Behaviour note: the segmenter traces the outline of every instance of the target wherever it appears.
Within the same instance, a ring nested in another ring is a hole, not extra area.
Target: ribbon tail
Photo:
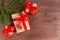
[[[23,21],[24,30],[26,31],[27,30],[26,23]]]

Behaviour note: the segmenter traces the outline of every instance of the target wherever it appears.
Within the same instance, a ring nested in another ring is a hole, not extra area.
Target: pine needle
[[[14,22],[12,22],[12,18],[11,15],[18,12],[24,8],[25,6],[25,1],[23,0],[9,0],[9,1],[8,5],[5,6],[1,3],[3,3],[3,0],[0,0],[0,22],[3,22],[5,24],[10,25]],[[17,5],[18,5],[18,6],[17,7]]]

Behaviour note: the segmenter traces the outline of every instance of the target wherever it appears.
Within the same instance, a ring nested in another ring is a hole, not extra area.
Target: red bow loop
[[[7,36],[9,36],[13,34],[15,27],[16,26],[12,26],[8,25],[9,26],[5,26],[5,28],[2,33],[6,35]]]

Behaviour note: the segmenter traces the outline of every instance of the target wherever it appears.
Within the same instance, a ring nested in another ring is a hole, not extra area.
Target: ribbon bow
[[[13,21],[17,21],[18,22],[17,26],[18,26],[18,28],[22,29],[22,28],[20,24],[21,24],[21,21],[23,23],[23,26],[25,24],[25,21],[27,21],[27,17],[26,16],[21,16],[14,19],[13,19]],[[25,26],[24,26],[25,27]],[[25,28],[26,29],[26,28]]]
[[[7,25],[9,26],[5,26],[5,30],[4,28],[3,33],[4,34],[8,37],[13,34],[14,30],[15,27],[13,26]]]
[[[31,2],[26,2],[25,12],[28,13],[32,13],[30,14],[36,15],[37,8],[37,4],[35,4]]]

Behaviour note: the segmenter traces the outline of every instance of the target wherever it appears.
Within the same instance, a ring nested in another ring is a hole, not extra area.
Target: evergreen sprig
[[[0,22],[4,22],[3,23],[8,25],[12,25],[13,21],[12,23],[12,19],[11,15],[20,11],[24,9],[23,8],[25,7],[25,1],[23,0],[9,0],[9,1],[8,5],[4,6],[3,1],[4,0],[0,0]]]

